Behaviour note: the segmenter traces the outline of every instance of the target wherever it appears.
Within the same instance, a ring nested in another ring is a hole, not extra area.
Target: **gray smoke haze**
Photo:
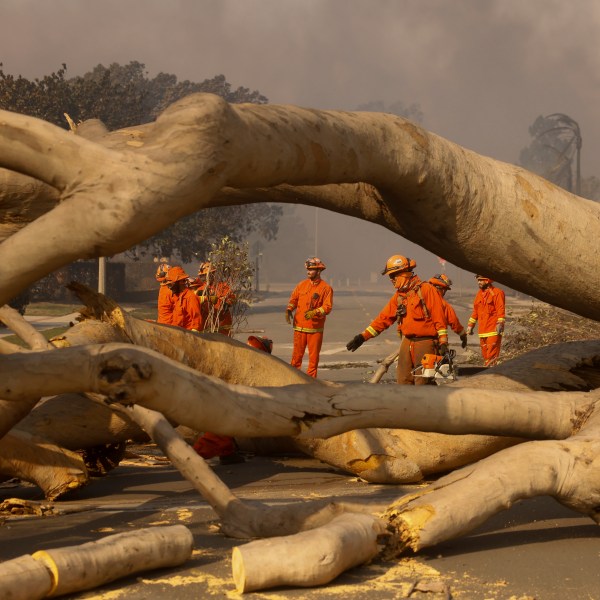
[[[46,75],[66,63],[69,77],[85,73],[99,63],[143,61],[152,77],[162,70],[196,82],[220,73],[233,85],[257,89],[273,103],[289,103],[308,107],[351,110],[371,101],[418,103],[424,115],[424,127],[476,152],[509,162],[517,162],[520,150],[529,143],[528,128],[537,116],[563,111],[579,123],[583,137],[582,176],[600,175],[596,159],[600,144],[600,120],[596,114],[600,99],[600,51],[600,2],[591,0],[315,0],[0,0],[0,59],[6,72],[31,78]],[[388,241],[402,252],[406,242],[385,232],[381,254],[373,243],[365,245],[370,270],[378,270],[386,257]],[[346,247],[342,237],[349,224],[343,219],[338,226],[342,251]]]

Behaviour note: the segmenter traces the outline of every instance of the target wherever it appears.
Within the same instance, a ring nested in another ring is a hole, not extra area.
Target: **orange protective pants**
[[[426,385],[431,383],[430,378],[420,377],[414,377],[411,371],[421,364],[421,360],[425,354],[437,354],[437,340],[433,339],[428,339],[416,341],[404,337],[400,346],[397,367],[397,383],[408,385]]]
[[[302,364],[302,360],[307,347],[309,360],[307,371],[308,375],[316,378],[320,352],[322,346],[323,336],[323,332],[309,333],[294,331],[293,346],[293,352],[290,364],[296,368],[300,369]]]
[[[497,362],[500,353],[502,336],[498,335],[494,335],[492,336],[479,338],[482,355],[485,366],[494,366]]]
[[[204,459],[209,459],[215,457],[227,456],[233,454],[236,450],[236,449],[233,437],[219,435],[208,432],[205,432],[199,436],[193,446],[194,450]]]

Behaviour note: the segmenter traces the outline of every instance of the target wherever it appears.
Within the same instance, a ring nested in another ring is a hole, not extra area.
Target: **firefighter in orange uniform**
[[[447,324],[441,297],[432,285],[419,279],[412,271],[417,266],[415,261],[401,255],[393,255],[387,261],[381,275],[388,275],[396,291],[375,320],[361,333],[355,336],[346,346],[348,350],[353,352],[369,339],[378,335],[398,320],[398,332],[402,335],[397,367],[397,380],[398,384],[421,385],[429,383],[429,378],[413,377],[413,370],[421,364],[421,360],[425,354],[438,354],[445,355],[448,351],[448,341]]]
[[[482,275],[476,275],[479,289],[475,298],[472,314],[468,321],[467,334],[472,335],[475,326],[478,322],[478,335],[485,366],[494,366],[497,362],[500,353],[502,336],[504,331],[505,319],[505,295],[504,291],[492,285],[492,280]]]
[[[157,307],[157,323],[167,324],[171,324],[173,308],[173,295],[167,284],[166,277],[167,273],[171,266],[165,262],[162,262],[158,267],[155,277],[160,284]]]
[[[427,281],[437,289],[441,297],[447,324],[460,338],[462,348],[466,348],[467,344],[467,334],[464,328],[460,322],[453,307],[444,299],[445,293],[451,289],[452,281],[444,274],[436,274]]]
[[[286,310],[286,320],[289,325],[293,323],[294,335],[291,365],[300,369],[307,346],[309,359],[307,374],[316,378],[326,316],[331,312],[333,305],[333,291],[330,285],[321,279],[321,272],[327,267],[317,256],[305,260],[305,267],[307,271],[307,279],[299,283],[292,292]]]
[[[200,331],[201,324],[200,305],[197,296],[189,289],[187,285],[189,277],[180,266],[172,266],[167,273],[166,278],[166,282],[173,296],[173,310],[172,314],[171,325],[178,326],[189,330]]]
[[[218,324],[218,333],[229,336],[233,336],[232,326],[233,322],[232,307],[235,300],[235,296],[231,290],[230,286],[224,281],[219,282],[212,280],[217,269],[209,262],[202,262],[198,272],[198,278],[193,285],[194,291],[198,297],[201,305],[202,321],[202,330],[205,331],[212,328],[211,317],[216,317]]]
[[[218,456],[221,464],[232,464],[245,462],[243,455],[239,453],[234,438],[209,432],[204,432],[198,437],[193,446],[194,450],[205,459],[209,459]],[[248,345],[266,352],[272,354],[273,343],[271,339],[265,337],[249,336],[247,341]]]

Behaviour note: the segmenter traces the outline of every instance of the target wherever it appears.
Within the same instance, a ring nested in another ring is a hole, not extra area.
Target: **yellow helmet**
[[[450,290],[452,285],[452,281],[444,274],[437,274],[430,278],[427,282],[436,287],[441,288],[444,290]]]
[[[170,265],[166,263],[161,263],[158,267],[156,272],[155,277],[158,282],[162,283],[166,281],[166,276],[170,268]]]
[[[394,255],[387,259],[386,265],[384,269],[381,274],[384,275],[388,275],[395,272],[412,271],[416,266],[416,262],[412,259],[405,257],[401,255]]]

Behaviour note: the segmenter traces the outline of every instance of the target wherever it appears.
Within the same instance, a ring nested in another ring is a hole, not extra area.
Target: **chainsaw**
[[[425,354],[422,359],[420,364],[412,370],[412,376],[417,377],[432,378],[439,383],[444,383],[448,380],[453,381],[457,380],[457,368],[453,365],[453,360],[456,354],[455,350],[450,350],[443,356],[432,354]]]

